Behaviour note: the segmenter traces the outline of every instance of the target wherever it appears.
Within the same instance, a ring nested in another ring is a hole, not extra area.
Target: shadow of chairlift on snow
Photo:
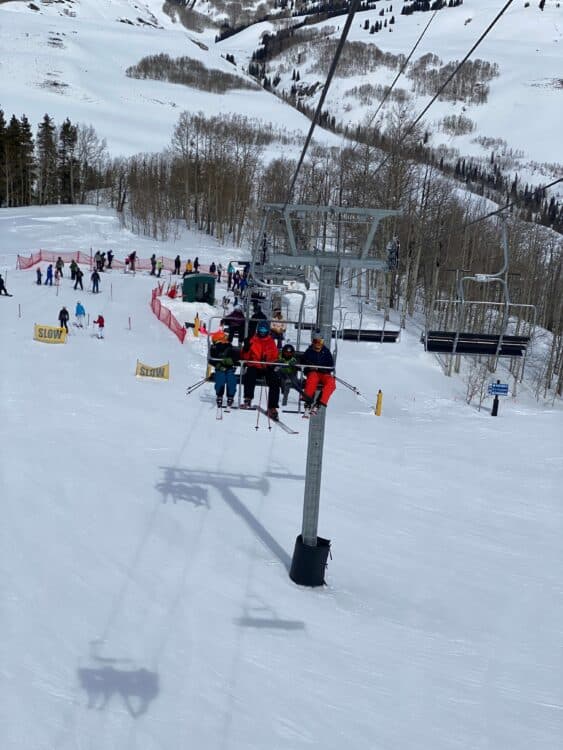
[[[147,712],[150,704],[157,696],[159,692],[159,681],[158,674],[145,668],[123,668],[115,665],[131,663],[128,659],[105,658],[97,655],[94,642],[91,649],[91,657],[96,666],[78,668],[77,675],[80,686],[86,693],[88,697],[87,708],[101,711],[107,708],[112,700],[117,697],[132,717],[137,718]]]
[[[173,467],[160,467],[164,474],[163,480],[157,484],[157,488],[163,495],[164,503],[170,495],[174,502],[187,499],[204,492],[207,499],[208,487],[213,487],[239,518],[241,518],[268,550],[275,555],[289,572],[291,565],[291,557],[252,513],[234,492],[234,489],[259,491],[262,495],[267,495],[269,491],[269,483],[265,476],[261,477],[234,473],[226,473],[192,470]]]
[[[244,613],[242,617],[235,619],[234,623],[242,627],[291,631],[302,630],[306,629],[305,622],[298,620],[288,620],[280,619],[274,608],[260,601],[255,606],[244,606]]]

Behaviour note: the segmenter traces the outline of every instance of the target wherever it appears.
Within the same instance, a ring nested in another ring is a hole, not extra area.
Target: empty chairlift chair
[[[535,306],[511,303],[507,281],[508,271],[508,246],[505,227],[503,225],[503,239],[504,263],[500,271],[494,274],[478,274],[460,277],[457,286],[457,299],[449,300],[440,299],[435,302],[423,339],[426,351],[443,354],[458,355],[524,358],[531,340],[535,324]],[[499,285],[502,299],[498,301],[468,300],[465,294],[465,285],[470,282],[489,284],[494,283]],[[438,326],[433,325],[438,317]]]

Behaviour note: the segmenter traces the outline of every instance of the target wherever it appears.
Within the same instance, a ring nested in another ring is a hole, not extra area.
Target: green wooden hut
[[[205,273],[199,273],[197,274],[189,274],[184,278],[182,288],[183,301],[188,302],[204,302],[213,305],[215,300],[215,286],[216,280],[213,275]]]

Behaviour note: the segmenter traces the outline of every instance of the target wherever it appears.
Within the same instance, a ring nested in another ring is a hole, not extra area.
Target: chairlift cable
[[[316,125],[321,113],[328,90],[338,64],[340,56],[356,12],[360,4],[360,0],[352,0],[349,9],[345,24],[326,79],[306,140],[293,176],[292,180],[282,212],[292,200],[293,193],[298,176],[307,151]]]
[[[508,1],[489,25],[472,46],[462,60],[448,77],[428,103],[406,130],[397,145],[400,145],[413,130],[430,108],[444,90],[457,74],[473,53],[500,19],[513,2],[515,0],[508,0]],[[390,157],[391,152],[389,152],[375,170],[372,176],[375,176],[386,163]]]
[[[418,38],[390,86],[385,93],[377,107],[376,111],[370,118],[366,127],[369,128],[374,121],[393,90],[398,80],[405,70],[418,46],[439,10],[435,10],[430,19]],[[356,142],[352,148],[353,152],[358,146],[359,142]]]
[[[478,223],[498,214],[504,211],[517,205],[517,201],[513,201],[485,215],[478,218],[472,220],[464,224],[459,231],[465,231],[468,227]],[[563,181],[563,176],[545,186],[539,186],[540,191],[544,191]]]

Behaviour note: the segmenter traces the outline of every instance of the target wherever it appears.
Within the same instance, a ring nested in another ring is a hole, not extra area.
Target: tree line
[[[105,174],[109,160],[104,139],[99,138],[92,126],[73,124],[68,117],[59,127],[47,113],[38,125],[34,138],[31,124],[25,114],[19,118],[13,114],[7,122],[4,113],[0,108],[0,206],[10,207],[48,204],[85,202],[90,191],[102,188],[106,178]]]

